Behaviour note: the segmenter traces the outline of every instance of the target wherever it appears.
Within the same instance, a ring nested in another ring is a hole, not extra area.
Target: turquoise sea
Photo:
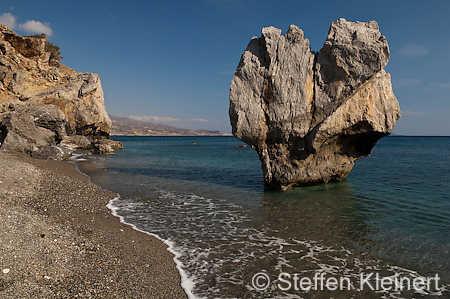
[[[450,137],[410,137],[390,136],[382,139],[374,148],[372,156],[359,160],[346,180],[321,186],[301,188],[284,192],[264,191],[259,159],[255,151],[248,147],[238,147],[244,143],[233,137],[114,137],[124,143],[124,150],[110,156],[80,156],[77,163],[81,171],[87,173],[93,182],[120,195],[109,205],[122,220],[165,241],[175,254],[182,278],[182,285],[190,298],[412,298],[433,297],[450,298]],[[440,276],[439,289],[376,289],[372,291],[367,284],[361,289],[361,277],[373,273],[392,279],[399,277],[413,279]],[[349,288],[335,290],[297,287],[293,277],[312,279],[320,274],[324,277],[347,278],[351,283]],[[255,280],[257,272],[263,275]],[[292,275],[280,277],[280,273]]]

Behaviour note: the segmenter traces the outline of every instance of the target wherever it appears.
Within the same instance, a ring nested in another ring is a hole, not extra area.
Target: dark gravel
[[[90,183],[87,177],[77,172],[74,166],[66,162],[62,162],[35,160],[20,154],[0,151],[0,298],[187,298],[180,285],[180,277],[173,261],[173,256],[162,242],[120,223],[116,217],[112,216],[106,205],[115,195]]]

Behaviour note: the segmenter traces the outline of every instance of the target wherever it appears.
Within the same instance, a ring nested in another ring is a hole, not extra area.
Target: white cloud
[[[182,119],[175,118],[171,117],[151,116],[146,115],[144,116],[128,116],[128,119],[129,118],[141,121],[157,123],[169,123],[174,124],[172,123],[189,122],[199,122],[203,123],[205,122],[209,122],[209,120],[202,118]]]
[[[208,121],[207,119],[199,118],[196,118],[192,119],[187,119],[187,121],[196,122],[208,122]]]
[[[230,131],[229,125],[229,121],[215,120],[210,120],[203,118],[178,118],[163,116],[151,116],[145,115],[143,116],[126,116],[126,117],[137,120],[157,124],[161,124],[166,125],[193,130],[203,129],[212,130],[219,130],[227,132]]]
[[[439,83],[435,82],[430,84],[433,85],[431,86],[437,87],[439,88],[450,89],[450,82],[448,83]]]
[[[6,25],[8,27],[12,29],[14,29],[16,26],[16,17],[10,13],[4,13],[0,15],[0,24]]]
[[[47,36],[51,36],[53,34],[53,30],[51,28],[49,23],[41,23],[40,21],[30,20],[24,23],[25,24],[20,25],[21,29],[22,29],[28,33],[33,34],[38,34],[43,33],[47,35]]]
[[[429,49],[423,46],[415,44],[410,44],[398,50],[398,53],[404,56],[405,56],[413,58],[417,58],[421,57],[425,55],[429,52]]]
[[[52,36],[53,32],[49,23],[43,23],[39,21],[29,20],[22,24],[17,24],[16,22],[17,18],[11,13],[7,12],[0,15],[0,24],[3,24],[12,29],[16,28],[16,27],[30,34],[39,34],[43,33],[48,36]],[[13,10],[12,6],[9,10]]]
[[[186,126],[187,124],[202,123],[209,123],[210,121],[206,119],[202,118],[181,119],[177,118],[169,117],[153,116],[149,116],[145,115],[143,116],[128,116],[128,119],[129,118],[141,121],[154,123],[161,124],[165,124],[175,126]]]
[[[128,117],[136,120],[149,122],[164,123],[169,123],[181,121],[180,119],[169,117],[151,116],[128,116]]]

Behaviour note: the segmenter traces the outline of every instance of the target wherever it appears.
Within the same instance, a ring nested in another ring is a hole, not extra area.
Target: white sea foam
[[[138,231],[154,237],[161,241],[167,246],[167,250],[174,255],[173,259],[175,263],[181,278],[181,286],[189,299],[200,299],[192,293],[195,286],[195,284],[192,278],[189,278],[183,268],[183,265],[179,259],[182,254],[176,250],[173,242],[169,240],[161,238],[159,235],[146,231],[137,228],[134,224],[126,222],[123,216],[119,215],[118,210],[119,208],[114,205],[114,202],[120,200],[120,194],[116,193],[116,197],[109,201],[106,207],[111,210],[111,214],[116,217],[118,217],[121,223],[130,226],[134,229]],[[90,177],[86,174],[82,172],[76,162],[82,161],[85,159],[80,159],[77,157],[84,156],[83,154],[75,154],[71,160],[70,163],[74,164],[77,170],[80,174],[85,175],[88,179],[89,183],[93,184],[100,188],[105,190],[105,189],[93,183]]]
[[[86,161],[88,160],[84,157],[87,155],[80,153],[71,153],[73,154],[69,157],[69,161],[72,162],[77,162]]]
[[[193,294],[193,290],[195,286],[195,284],[192,278],[189,278],[183,268],[183,265],[179,259],[182,254],[175,250],[174,245],[172,241],[161,238],[159,235],[139,229],[134,224],[126,222],[124,218],[118,214],[118,207],[114,206],[114,202],[120,199],[120,195],[118,193],[117,196],[108,203],[107,206],[111,211],[112,215],[113,215],[119,218],[121,223],[131,226],[134,229],[138,231],[154,237],[163,242],[167,246],[167,250],[174,255],[173,259],[176,265],[177,270],[178,270],[181,277],[181,286],[184,290],[186,294],[189,299],[194,299],[199,298]]]
[[[148,197],[154,201],[149,202],[140,198],[132,198],[121,199],[119,195],[108,203],[108,207],[114,216],[118,216],[122,223],[129,225],[134,229],[155,237],[167,245],[169,250],[174,256],[174,261],[181,277],[181,285],[189,298],[212,297],[218,298],[235,297],[231,290],[228,294],[227,288],[247,289],[253,292],[249,295],[257,298],[263,295],[253,290],[246,278],[250,271],[255,270],[254,265],[266,260],[272,260],[273,269],[258,269],[278,272],[283,271],[308,275],[318,272],[358,279],[360,274],[376,271],[388,271],[413,278],[422,276],[415,271],[390,265],[385,262],[368,257],[350,248],[327,246],[318,241],[288,237],[284,238],[279,236],[281,229],[256,225],[257,221],[248,215],[245,209],[229,201],[213,198],[206,198],[192,193],[186,194],[154,187],[146,187],[150,190]],[[295,294],[283,293],[270,293],[266,295],[275,298],[301,298]],[[402,298],[402,293],[389,293],[380,291],[380,298]],[[444,285],[440,291],[425,294],[439,296],[450,287]],[[213,285],[207,283],[214,279]],[[303,268],[303,264],[309,265]]]

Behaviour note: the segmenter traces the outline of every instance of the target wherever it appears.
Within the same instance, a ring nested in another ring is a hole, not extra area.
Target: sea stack
[[[291,187],[312,185],[342,180],[348,175],[357,159],[368,156],[379,139],[390,134],[401,115],[399,104],[392,90],[390,75],[384,69],[389,59],[389,47],[386,39],[380,32],[377,22],[351,22],[341,19],[332,23],[325,44],[318,54],[311,51],[309,40],[305,38],[302,30],[292,24],[285,35],[281,35],[281,30],[273,27],[262,28],[262,37],[252,39],[243,54],[231,83],[229,115],[234,135],[256,150],[261,160],[265,186],[271,189],[285,190]]]
[[[59,160],[67,158],[72,150],[78,148],[93,148],[93,153],[112,153],[114,149],[122,148],[122,144],[110,140],[110,133],[111,121],[105,110],[103,92],[99,76],[92,73],[79,73],[60,63],[59,49],[47,40],[45,35],[25,36],[20,36],[4,25],[0,25],[0,148],[24,152],[38,158]]]

